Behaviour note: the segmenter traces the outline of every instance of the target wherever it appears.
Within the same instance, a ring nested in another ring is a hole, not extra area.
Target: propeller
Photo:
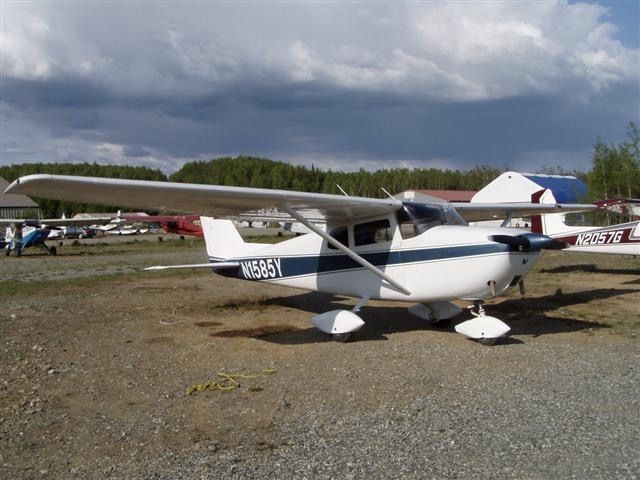
[[[533,233],[526,233],[521,235],[515,236],[498,234],[490,236],[489,239],[496,242],[505,244],[511,247],[513,251],[526,252],[545,250],[560,250],[566,248],[568,244],[545,235]]]

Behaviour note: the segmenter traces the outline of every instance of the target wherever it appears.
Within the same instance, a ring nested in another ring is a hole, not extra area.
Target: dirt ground
[[[375,412],[402,412],[429,398],[448,398],[462,410],[470,407],[461,395],[481,377],[538,382],[539,369],[572,364],[604,361],[636,369],[624,388],[637,393],[640,322],[640,258],[554,252],[546,254],[526,280],[527,294],[523,300],[517,291],[489,302],[488,312],[512,326],[512,335],[494,347],[484,347],[448,330],[439,330],[410,315],[402,303],[370,302],[360,313],[367,323],[353,342],[340,345],[312,327],[309,320],[316,313],[354,305],[355,300],[223,278],[206,271],[142,272],[144,265],[203,262],[207,258],[200,240],[141,241],[64,245],[56,258],[28,252],[21,258],[0,258],[0,462],[3,478],[192,478],[194,458],[202,459],[198,469],[222,472],[220,478],[253,471],[255,476],[302,478],[292,470],[254,470],[254,463],[296,454],[306,434],[327,411],[331,424]],[[613,445],[608,472],[633,471],[638,461],[626,457],[638,451],[637,409],[619,413],[631,429]],[[333,473],[338,477],[367,477],[372,472],[352,459],[353,466]],[[547,476],[524,468],[510,478],[543,478]],[[496,399],[514,386],[496,381]],[[464,435],[465,425],[456,425],[450,435]],[[581,462],[566,473],[579,476]],[[453,324],[470,317],[464,312]],[[561,386],[563,378],[547,380]],[[450,426],[437,427],[446,435]],[[503,468],[498,460],[490,468]]]

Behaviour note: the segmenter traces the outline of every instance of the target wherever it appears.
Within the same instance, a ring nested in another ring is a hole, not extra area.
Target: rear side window
[[[337,240],[343,245],[348,246],[348,229],[345,225],[340,227],[336,227],[328,232],[330,236],[331,236]],[[328,247],[332,249],[336,249],[336,247],[329,243]]]
[[[383,219],[356,225],[354,228],[354,240],[355,246],[367,245],[369,244],[389,242],[392,240],[392,233],[390,223],[388,219]]]

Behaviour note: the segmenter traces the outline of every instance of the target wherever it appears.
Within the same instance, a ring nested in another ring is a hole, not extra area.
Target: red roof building
[[[442,203],[443,202],[470,202],[472,198],[478,191],[462,190],[408,190],[395,195],[395,198],[405,201],[428,202]]]

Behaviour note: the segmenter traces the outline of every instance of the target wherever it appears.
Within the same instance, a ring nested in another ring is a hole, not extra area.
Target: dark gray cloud
[[[30,4],[2,3],[2,95],[0,106],[2,162],[43,161],[92,161],[151,165],[171,172],[185,161],[245,153],[331,168],[377,168],[397,165],[469,168],[481,163],[533,171],[544,164],[587,170],[591,146],[599,135],[608,141],[620,141],[628,121],[639,122],[638,51],[620,44],[602,6],[553,2],[512,5],[499,3],[441,3],[389,5],[283,4],[173,4],[125,4],[95,3]]]

